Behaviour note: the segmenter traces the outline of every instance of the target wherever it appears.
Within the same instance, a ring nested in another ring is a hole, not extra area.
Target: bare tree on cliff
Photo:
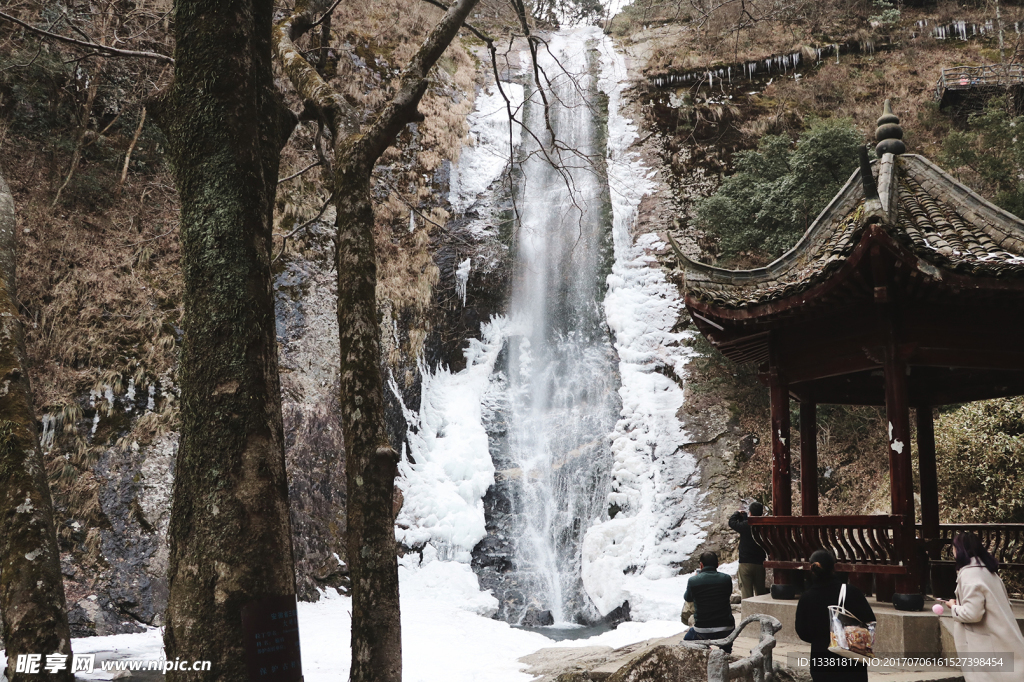
[[[281,151],[297,121],[274,86],[271,68],[272,0],[177,0],[174,9],[174,81],[149,107],[166,136],[181,207],[180,223],[184,287],[182,327],[184,332],[178,376],[181,393],[181,442],[176,461],[170,530],[169,597],[164,640],[168,659],[210,659],[216,680],[248,680],[241,614],[244,607],[267,597],[295,594],[294,564],[290,532],[270,255],[273,208]],[[173,672],[172,680],[206,680],[209,672]]]
[[[459,0],[447,11],[405,69],[397,92],[364,131],[359,130],[357,113],[304,56],[294,42],[322,21],[329,21],[330,3],[326,0],[298,0],[294,11],[274,28],[275,51],[310,114],[329,128],[334,145],[333,194],[336,211],[336,261],[338,277],[338,314],[340,337],[340,398],[346,454],[347,486],[347,543],[353,591],[351,681],[398,682],[402,677],[401,638],[398,578],[392,504],[398,457],[386,436],[383,387],[380,369],[380,335],[376,299],[377,269],[373,228],[374,218],[370,183],[373,166],[407,123],[423,120],[417,108],[427,88],[429,71],[455,37],[478,0]]]
[[[4,179],[0,176],[0,613],[7,656],[7,678],[13,682],[22,682],[38,678],[38,674],[15,672],[17,654],[61,654],[67,656],[66,663],[70,663],[70,637],[51,497],[38,438],[27,369],[23,329],[17,301],[15,280],[16,260],[16,224],[13,196]],[[70,682],[72,676],[69,665],[54,676],[59,680]],[[43,658],[36,673],[42,672]]]

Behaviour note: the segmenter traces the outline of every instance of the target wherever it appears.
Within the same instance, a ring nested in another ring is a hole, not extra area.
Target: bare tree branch
[[[322,165],[321,159],[317,159],[316,161],[302,169],[282,179],[278,180],[278,185],[288,181],[300,176],[315,167]]]
[[[492,39],[468,23],[464,22],[463,27],[470,31],[478,38],[483,41],[489,46],[493,43]],[[451,8],[438,0],[423,0],[423,1],[442,9],[447,11]]]
[[[173,64],[174,58],[154,52],[129,50],[111,47],[92,42],[67,37],[38,28],[0,11],[0,19],[5,19],[39,35],[55,40],[98,51],[109,55],[130,58],[146,58]]]
[[[138,126],[134,134],[125,156],[125,159],[120,180],[120,184],[123,185],[126,179],[130,160],[134,149],[141,133],[146,117],[146,108],[143,106]]]
[[[276,25],[273,30],[273,47],[287,76],[305,102],[316,110],[326,123],[336,140],[358,132],[358,116],[350,104],[331,87],[303,55],[294,42],[315,25],[313,16],[326,7],[325,0],[312,0],[297,3],[295,13],[290,15]]]
[[[301,224],[283,237],[282,242],[281,250],[271,261],[272,264],[277,262],[285,252],[287,240],[294,236],[301,231],[304,230],[314,223],[321,219],[326,210],[332,203],[334,199],[334,194],[331,194],[325,202],[315,217]]]

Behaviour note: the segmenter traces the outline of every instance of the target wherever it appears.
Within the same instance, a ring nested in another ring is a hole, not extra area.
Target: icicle
[[[135,391],[134,378],[129,378],[128,388],[126,393],[125,406],[125,411],[130,412],[133,410],[135,397]]]
[[[409,232],[411,233],[415,232],[416,227],[415,216],[414,211],[410,210],[409,227]]]
[[[471,258],[466,258],[459,266],[456,272],[456,290],[457,294],[461,299],[463,307],[466,304],[468,279],[470,274],[471,266]]]
[[[731,87],[731,66],[727,68],[728,77],[728,81]]]
[[[49,451],[52,446],[55,433],[56,422],[56,418],[48,414],[44,414],[42,421],[43,430],[40,439],[40,445],[44,452]]]

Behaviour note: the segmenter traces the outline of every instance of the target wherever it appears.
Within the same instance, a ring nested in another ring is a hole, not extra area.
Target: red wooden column
[[[922,534],[925,539],[935,539],[939,537],[938,485],[933,415],[931,406],[919,406],[916,410],[916,416],[921,495]]]
[[[769,382],[772,437],[772,514],[776,516],[792,516],[791,490],[790,431],[790,419],[788,385],[778,366],[773,339],[770,346]]]
[[[790,422],[788,384],[779,370],[774,349],[770,354],[769,384],[772,437],[772,516],[792,516],[790,442]],[[795,599],[795,585],[797,581],[794,571],[782,569],[773,569],[772,597],[776,599]],[[775,559],[786,560],[790,557],[771,557]]]
[[[896,348],[888,343],[885,354],[886,409],[888,435],[892,514],[902,518],[902,533],[898,550],[909,574],[896,576],[895,592],[902,595],[922,594],[921,568],[917,553],[917,542],[915,536],[915,523],[912,470],[910,452],[910,429],[908,395],[907,364],[897,357]],[[915,611],[920,608],[908,607]]]
[[[888,450],[892,515],[900,517],[902,527],[899,532],[898,551],[909,574],[896,576],[895,592],[903,597],[922,594],[921,563],[917,555],[911,453],[908,377],[908,366],[899,344],[899,302],[894,300],[893,271],[891,256],[883,252],[877,243],[871,250],[871,262],[874,285],[874,298],[878,312],[878,331],[884,346],[884,371]],[[897,608],[919,610],[920,606],[906,601],[902,604],[897,604]],[[873,232],[883,230],[877,224],[867,228]]]
[[[814,402],[807,401],[800,404],[801,464],[800,472],[801,484],[801,512],[803,516],[819,515],[817,470],[818,466],[816,406]]]
[[[910,428],[906,363],[896,357],[895,349],[890,347],[886,349],[885,365],[886,411],[888,434],[892,514],[907,517],[913,522],[914,516],[913,484],[910,451]]]

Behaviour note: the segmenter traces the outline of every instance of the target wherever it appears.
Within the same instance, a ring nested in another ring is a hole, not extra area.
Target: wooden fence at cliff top
[[[965,66],[957,66],[943,69],[936,85],[935,99],[942,100],[947,91],[955,91],[970,90],[976,88],[1006,88],[1024,84],[1024,64],[1014,63],[1003,65]]]

